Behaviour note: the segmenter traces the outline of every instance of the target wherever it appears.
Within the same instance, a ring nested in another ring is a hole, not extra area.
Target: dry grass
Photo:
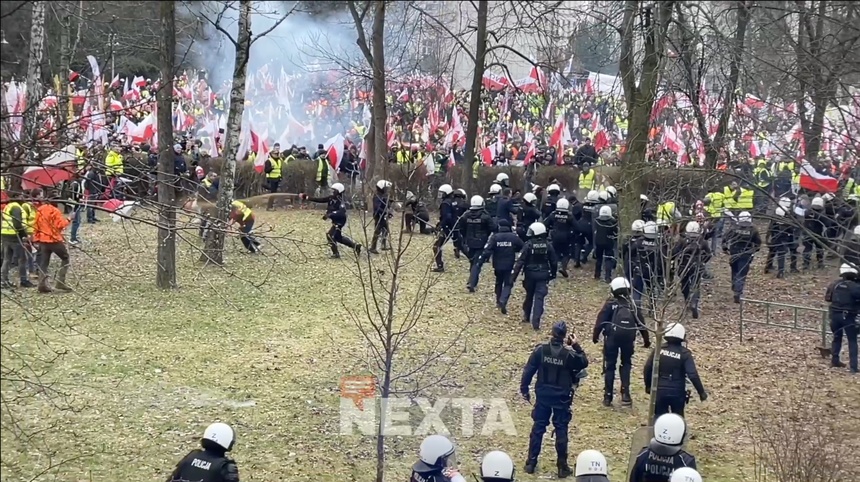
[[[162,481],[180,457],[196,445],[201,430],[212,420],[228,421],[240,434],[234,454],[244,481],[372,480],[374,444],[368,437],[338,435],[339,377],[361,373],[367,350],[342,308],[342,303],[355,304],[360,297],[350,274],[351,255],[340,261],[329,260],[322,238],[326,225],[317,212],[259,213],[260,218],[281,233],[310,241],[304,257],[288,241],[271,241],[264,257],[247,256],[233,240],[226,270],[195,267],[196,251],[184,245],[180,252],[179,291],[165,294],[154,289],[155,232],[149,227],[104,223],[84,229],[85,249],[73,251],[74,278],[79,284],[76,292],[68,295],[4,294],[2,301],[3,343],[26,353],[66,350],[44,378],[59,383],[75,411],[57,409],[46,395],[29,389],[31,397],[7,406],[27,431],[54,426],[25,446],[5,425],[2,436],[3,481],[28,480],[51,464],[71,459],[44,474],[42,481]],[[718,259],[718,280],[706,288],[702,319],[689,324],[690,341],[711,400],[689,406],[688,417],[696,436],[690,445],[708,481],[746,480],[753,475],[746,423],[762,410],[778,410],[780,401],[771,399],[775,388],[812,383],[838,407],[856,407],[860,401],[860,384],[844,371],[829,370],[814,349],[818,337],[782,330],[750,329],[743,344],[737,340],[738,307],[731,302],[724,259]],[[552,285],[543,332],[536,335],[518,321],[519,290],[511,302],[511,315],[503,318],[492,306],[491,286],[485,277],[476,295],[465,292],[467,260],[454,261],[446,250],[448,271],[428,294],[428,311],[410,343],[415,347],[435,344],[471,321],[464,339],[468,351],[449,382],[432,390],[430,396],[504,398],[512,410],[519,436],[455,436],[464,473],[476,471],[482,453],[501,448],[522,464],[531,422],[529,407],[516,396],[521,367],[533,346],[547,337],[552,320],[570,319],[585,342],[607,290],[583,271]],[[576,397],[571,433],[571,457],[584,448],[600,448],[608,457],[614,481],[625,473],[631,433],[645,420],[646,400],[640,377],[645,350],[638,349],[634,370],[634,409],[603,409],[599,345],[584,344],[593,364],[590,377]],[[797,299],[809,305],[820,301],[827,277],[793,277],[783,282],[763,277],[758,266],[749,285],[751,299]],[[389,480],[406,480],[420,440],[406,437],[388,439]],[[547,440],[542,459],[542,479],[555,470],[554,450]],[[427,266],[410,265],[406,289]],[[4,379],[4,405],[13,387]],[[431,237],[415,236],[422,245],[429,245]],[[457,415],[445,416],[457,428]],[[858,433],[856,422],[845,429]],[[18,363],[6,357],[3,365]]]

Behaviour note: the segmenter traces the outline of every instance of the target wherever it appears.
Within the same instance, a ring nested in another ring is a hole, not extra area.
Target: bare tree
[[[37,117],[39,102],[42,98],[42,71],[41,67],[43,58],[45,29],[45,1],[33,1],[32,6],[32,12],[26,86],[27,104],[24,127],[22,134],[26,140],[23,144],[32,150],[35,146],[35,141],[38,134]]]
[[[160,150],[158,164],[158,201],[160,205],[158,223],[157,269],[156,284],[161,289],[176,288],[176,230],[175,189],[177,178],[174,174],[173,131],[172,112],[174,67],[176,42],[175,33],[175,2],[162,2],[160,6],[161,12],[161,83],[157,95],[158,117],[158,144]]]

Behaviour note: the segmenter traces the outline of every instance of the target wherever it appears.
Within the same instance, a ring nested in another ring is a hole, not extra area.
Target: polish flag
[[[344,138],[340,133],[325,142],[324,147],[327,153],[327,157],[329,162],[329,172],[328,181],[329,185],[337,181],[337,172],[344,153]]]
[[[800,170],[800,187],[811,191],[835,193],[838,189],[838,179],[818,173],[810,163],[804,161],[801,165]]]

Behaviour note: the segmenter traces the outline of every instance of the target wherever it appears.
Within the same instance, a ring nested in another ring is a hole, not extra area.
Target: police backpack
[[[634,341],[639,327],[637,326],[636,317],[633,311],[626,302],[616,303],[611,322],[607,335],[610,338],[614,341]]]

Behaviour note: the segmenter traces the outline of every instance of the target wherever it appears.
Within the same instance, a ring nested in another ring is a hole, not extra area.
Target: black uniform
[[[597,205],[587,200],[582,206],[582,214],[576,225],[576,237],[572,255],[575,263],[575,267],[579,267],[582,264],[586,264],[593,249],[593,235],[594,228],[593,219],[597,217]]]
[[[803,242],[803,269],[809,269],[811,264],[811,252],[815,251],[818,268],[824,268],[824,238],[825,232],[830,225],[830,221],[822,210],[811,209],[807,209],[804,218],[804,226],[805,230]]]
[[[505,220],[513,225],[514,217],[517,211],[515,202],[510,196],[504,195],[498,196],[497,209],[495,216],[496,220]]]
[[[696,320],[699,316],[700,283],[705,272],[705,267],[712,255],[709,244],[704,236],[684,236],[675,248],[672,257],[676,274],[681,280],[681,291],[692,312],[692,317]]]
[[[455,228],[457,219],[455,214],[455,210],[452,204],[453,197],[449,195],[443,198],[440,204],[439,209],[440,220],[437,226],[437,237],[433,249],[436,267],[433,269],[438,272],[444,271],[444,266],[442,258],[442,248],[451,236]]]
[[[330,195],[330,196],[315,198],[306,198],[307,201],[318,203],[327,203],[326,212],[323,219],[332,221],[332,225],[326,235],[333,257],[339,257],[338,244],[342,244],[360,253],[360,245],[356,243],[350,238],[342,233],[342,229],[347,222],[347,218],[346,207],[340,195]]]
[[[532,223],[537,222],[541,219],[541,212],[534,206],[527,203],[523,203],[517,217],[516,233],[524,243],[527,239],[527,232],[528,228]]]
[[[730,255],[730,262],[732,286],[735,302],[739,303],[744,290],[746,278],[748,273],[755,253],[760,249],[762,242],[758,230],[750,223],[739,223],[730,229],[728,233],[723,237],[723,251]]]
[[[651,309],[654,309],[662,291],[664,281],[666,257],[668,256],[666,244],[663,241],[660,236],[649,237],[643,236],[635,242],[636,259],[638,264],[638,271],[641,277],[642,293],[647,295],[650,302]],[[637,294],[634,282],[634,298],[637,302],[641,302],[641,294]]]
[[[375,253],[380,237],[382,238],[383,249],[390,249],[387,245],[390,232],[388,220],[392,215],[389,205],[389,196],[385,193],[377,192],[373,200],[373,210],[374,230],[370,250]]]
[[[488,213],[495,219],[498,213],[499,195],[495,194],[491,194],[486,198],[485,203],[485,208]]]
[[[674,447],[661,444],[652,439],[648,447],[642,450],[637,457],[629,478],[629,482],[669,482],[671,475],[675,470],[686,467],[697,469],[695,457],[678,447]]]
[[[596,258],[594,274],[594,279],[600,279],[602,274],[606,283],[610,283],[615,265],[616,246],[618,235],[618,223],[615,217],[602,218],[597,215],[594,220],[594,228],[593,241]]]
[[[454,257],[459,260],[461,251],[464,251],[463,234],[459,227],[458,221],[465,215],[469,208],[468,200],[462,194],[456,193],[452,195],[452,199],[451,203],[455,219],[455,225],[451,237],[452,244],[454,248]]]
[[[682,345],[682,341],[675,338],[668,338],[660,349],[660,357],[655,415],[655,419],[670,411],[683,417],[686,400],[686,379],[688,378],[703,401],[707,398],[707,394],[699,377],[692,354],[687,348]],[[653,370],[653,351],[647,359],[644,369],[644,380],[646,392],[650,394]]]
[[[567,466],[568,448],[568,427],[572,417],[571,409],[574,389],[580,374],[588,365],[588,358],[578,343],[570,347],[566,347],[561,339],[553,338],[549,343],[538,345],[532,353],[523,371],[520,388],[521,394],[527,398],[532,378],[537,374],[535,389],[536,398],[532,414],[534,423],[530,433],[527,464],[536,465],[541,449],[542,440],[551,419],[555,430],[555,442],[559,466]]]
[[[460,218],[457,223],[457,230],[462,234],[464,244],[470,263],[470,269],[476,265],[485,245],[490,235],[494,229],[494,223],[489,214],[482,209],[471,209]]]
[[[555,210],[557,201],[559,198],[559,194],[548,194],[542,206],[541,211],[541,217],[546,220]]]
[[[619,355],[621,359],[620,375],[621,385],[621,393],[626,395],[625,400],[629,400],[630,377],[634,347],[637,331],[642,335],[645,349],[650,347],[650,337],[641,313],[636,307],[633,301],[627,297],[613,297],[606,302],[599,313],[592,334],[592,341],[597,345],[601,334],[604,338],[603,360],[604,382],[604,402],[611,402],[613,397],[615,373]]]
[[[414,199],[406,202],[406,206],[412,211],[405,214],[405,220],[407,232],[411,233],[413,230],[416,224],[418,224],[421,234],[432,234],[433,229],[429,222],[429,212],[423,202]]]
[[[526,295],[523,305],[523,323],[531,321],[532,327],[537,331],[540,327],[540,323],[544,309],[544,302],[548,292],[548,282],[556,277],[558,259],[552,245],[546,237],[542,235],[528,240],[524,245],[514,267],[511,284],[514,283],[520,271],[524,271],[524,279],[523,284],[526,291]]]
[[[524,242],[515,234],[511,230],[510,226],[501,221],[498,226],[498,232],[491,235],[486,244],[477,264],[473,266],[470,275],[469,286],[476,287],[482,265],[492,256],[495,278],[495,298],[498,307],[505,313],[508,300],[511,292],[510,275],[513,269],[517,255],[522,249]]]
[[[196,449],[192,451],[179,462],[167,482],[183,482],[187,481],[202,482],[239,482],[238,468],[235,462],[224,454],[211,450]]]
[[[575,222],[571,213],[567,210],[563,210],[555,209],[544,222],[545,225],[550,232],[550,237],[554,251],[559,258],[561,265],[561,272],[562,276],[567,277],[567,267],[571,256],[572,246],[575,234]]]
[[[830,328],[833,334],[832,345],[832,356],[831,365],[839,367],[844,366],[840,360],[843,338],[847,338],[849,359],[849,367],[852,372],[858,372],[858,332],[860,328],[857,322],[857,315],[860,310],[860,283],[855,279],[839,279],[829,285],[825,294],[825,301],[829,302]]]
[[[769,226],[766,238],[768,250],[765,269],[765,273],[769,273],[773,268],[773,262],[776,258],[777,270],[777,278],[783,278],[785,271],[785,261],[786,255],[791,249],[795,242],[796,230],[794,223],[787,219],[777,217],[772,220]],[[792,268],[796,270],[796,255],[792,256]]]

